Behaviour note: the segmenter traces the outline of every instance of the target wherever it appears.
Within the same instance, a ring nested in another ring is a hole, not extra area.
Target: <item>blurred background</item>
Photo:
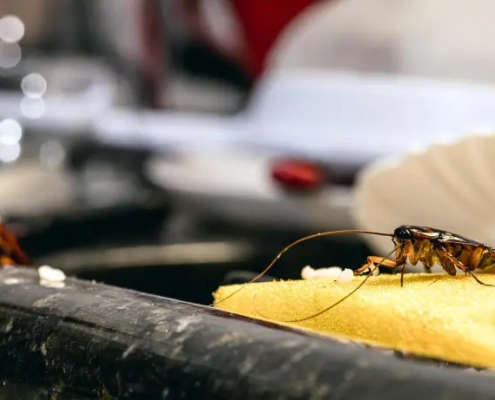
[[[71,275],[208,305],[212,293],[221,283],[240,282],[261,271],[288,242],[316,231],[358,227],[352,217],[355,177],[368,163],[420,147],[433,140],[457,136],[467,129],[493,127],[495,98],[495,27],[491,17],[495,2],[485,0],[145,0],[0,0],[0,213],[4,222],[19,236],[22,244],[38,265],[48,264]],[[304,265],[358,267],[372,251],[359,237],[344,236],[307,242],[289,252],[270,273],[279,278],[298,278]]]

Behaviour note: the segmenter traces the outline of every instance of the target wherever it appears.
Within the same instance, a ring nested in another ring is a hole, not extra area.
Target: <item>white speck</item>
[[[7,285],[12,285],[19,284],[21,281],[17,278],[8,278],[4,280],[4,283]]]
[[[38,269],[39,276],[41,281],[56,282],[61,282],[65,281],[66,277],[63,271],[51,267],[46,265],[42,266],[41,265]]]
[[[46,356],[47,354],[46,344],[44,342],[41,346],[40,350],[43,355]]]
[[[134,342],[126,349],[122,355],[122,359],[124,359],[128,357],[134,350],[137,346],[137,344],[138,343]]]
[[[13,327],[13,319],[10,319],[5,328],[5,333],[7,333],[11,331]]]
[[[187,316],[189,317],[184,317],[178,320],[177,321],[177,326],[176,331],[178,332],[182,332],[186,330],[189,326],[190,325],[197,323],[201,321],[201,318],[194,316]]]
[[[354,274],[352,270],[350,269],[344,269],[340,275],[338,276],[337,281],[340,283],[345,283],[349,282],[354,279]]]

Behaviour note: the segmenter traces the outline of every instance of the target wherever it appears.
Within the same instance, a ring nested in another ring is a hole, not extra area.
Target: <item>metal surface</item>
[[[38,394],[56,391],[59,398],[76,398],[189,399],[398,399],[492,399],[495,392],[495,380],[492,374],[483,372],[467,373],[458,367],[442,367],[412,360],[398,359],[391,354],[303,333],[299,331],[241,317],[210,308],[83,281],[68,279],[62,289],[40,284],[36,269],[18,268],[0,270],[0,378],[12,383],[22,383]]]
[[[335,185],[317,192],[292,195],[284,191],[271,178],[270,172],[272,156],[236,147],[222,149],[186,152],[176,158],[154,157],[148,163],[146,170],[151,181],[169,193],[181,209],[192,209],[204,215],[212,215],[246,225],[266,228],[273,227],[282,229],[315,230],[346,229],[353,226],[351,211],[353,197],[351,188],[343,185]]]

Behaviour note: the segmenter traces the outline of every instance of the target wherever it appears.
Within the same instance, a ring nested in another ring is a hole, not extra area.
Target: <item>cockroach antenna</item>
[[[243,285],[238,289],[226,297],[210,305],[210,306],[214,306],[228,299],[239,292],[241,290],[247,285],[254,282],[260,278],[268,272],[281,257],[282,255],[293,247],[303,242],[320,237],[327,236],[331,236],[341,234],[366,234],[391,237],[394,237],[394,235],[389,233],[385,233],[372,231],[360,230],[338,230],[336,231],[330,231],[322,232],[306,236],[299,239],[293,242],[287,246],[281,251],[277,255],[269,265],[260,273],[251,280]]]
[[[331,309],[335,307],[347,299],[359,290],[373,274],[374,271],[390,256],[398,249],[403,245],[401,244],[396,247],[389,253],[377,264],[373,268],[367,276],[363,280],[360,284],[349,293],[336,302],[329,306],[314,314],[310,316],[298,319],[290,320],[276,320],[279,322],[285,322],[289,323],[298,322],[302,322],[316,317],[325,313]],[[255,306],[256,294],[253,299],[253,307],[256,313],[262,317],[267,319],[271,319],[271,318],[260,313]]]

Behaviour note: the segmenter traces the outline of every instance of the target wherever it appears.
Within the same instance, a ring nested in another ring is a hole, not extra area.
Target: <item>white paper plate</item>
[[[389,232],[401,224],[422,225],[450,231],[495,247],[495,135],[479,133],[465,136],[455,140],[438,143],[396,159],[390,158],[370,165],[362,171],[357,180],[355,191],[355,201],[352,214],[359,228]],[[381,254],[391,250],[390,239],[366,235],[365,240]]]

